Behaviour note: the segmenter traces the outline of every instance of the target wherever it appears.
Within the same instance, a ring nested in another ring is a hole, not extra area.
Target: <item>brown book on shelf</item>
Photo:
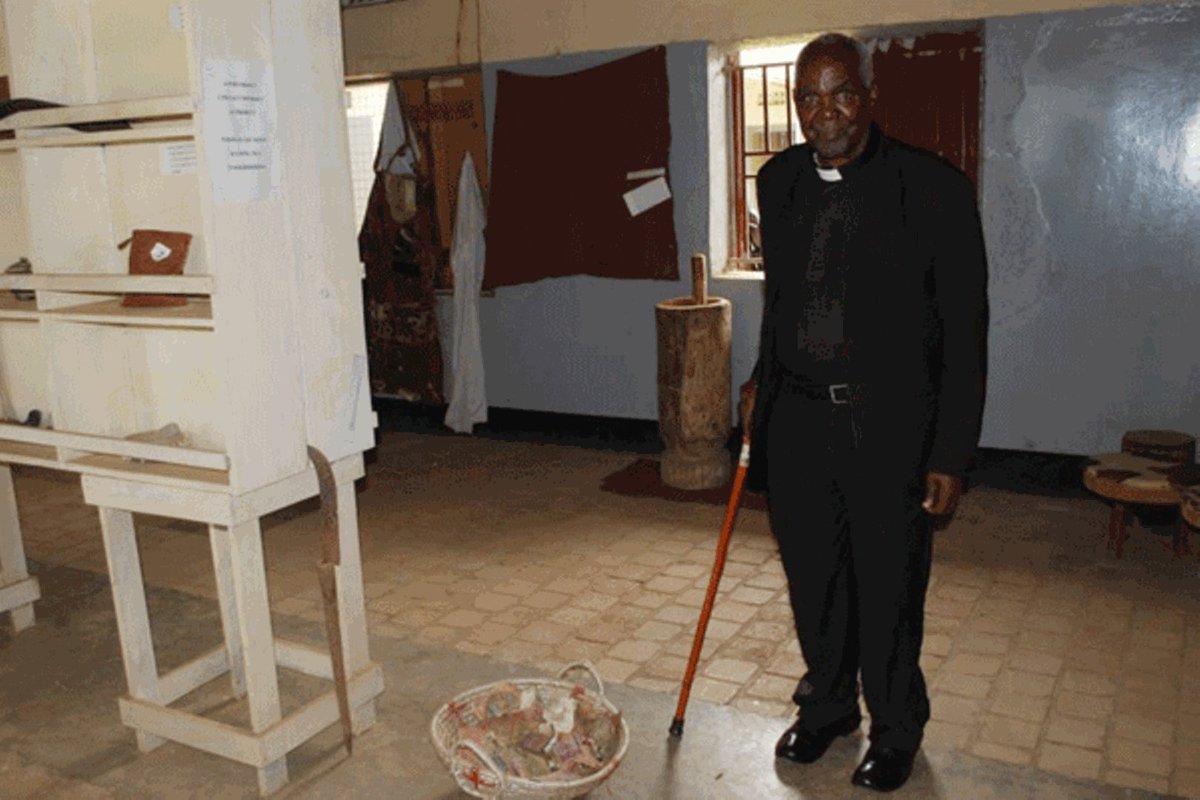
[[[188,233],[147,229],[135,229],[131,237],[118,245],[119,249],[130,248],[129,265],[129,275],[182,275],[192,235]],[[187,301],[184,295],[137,293],[130,293],[123,296],[122,305],[128,307],[167,306],[185,305]]]

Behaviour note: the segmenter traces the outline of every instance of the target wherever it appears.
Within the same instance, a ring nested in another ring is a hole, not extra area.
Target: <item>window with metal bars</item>
[[[798,43],[786,49],[792,57],[784,61],[775,47],[766,57],[780,59],[756,64],[755,51],[742,51],[731,72],[734,146],[734,204],[735,250],[728,266],[733,271],[761,271],[761,254],[758,233],[758,213],[755,183],[758,170],[775,154],[803,140],[793,109],[794,59],[802,44]]]

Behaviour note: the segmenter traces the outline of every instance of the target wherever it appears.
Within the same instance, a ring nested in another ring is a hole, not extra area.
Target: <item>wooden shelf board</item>
[[[43,312],[48,317],[58,320],[81,323],[158,327],[211,329],[213,325],[211,301],[206,298],[189,298],[186,305],[153,307],[122,307],[120,298],[105,300]]]
[[[19,289],[68,292],[119,293],[151,293],[205,295],[212,294],[213,282],[211,275],[134,275],[103,273],[34,273],[30,274],[0,274],[0,290]]]
[[[152,462],[126,460],[119,456],[96,454],[83,456],[60,463],[60,467],[84,473],[119,478],[136,478],[143,481],[167,485],[200,486],[204,488],[229,487],[229,476],[227,471]]]
[[[138,480],[162,485],[209,489],[229,487],[229,479],[227,471],[161,463],[126,460],[119,456],[96,454],[87,455],[63,461],[59,458],[56,449],[50,446],[0,439],[0,463],[12,463],[57,470],[127,479],[134,478]]]
[[[82,132],[0,140],[0,152],[29,148],[70,147],[178,140],[191,139],[194,135],[194,129],[192,125],[170,126],[136,127],[130,129],[90,133]]]
[[[191,116],[194,108],[192,98],[186,95],[115,101],[103,103],[31,110],[12,114],[0,123],[0,130],[20,130],[51,127],[62,127],[80,123],[125,120],[153,119],[167,117]]]
[[[40,317],[34,300],[19,300],[6,291],[0,294],[0,320],[21,321],[35,321]]]
[[[228,467],[228,457],[225,453],[218,451],[162,445],[111,436],[24,426],[16,423],[9,422],[0,424],[0,441],[25,443],[45,447],[62,448],[83,453],[111,455],[118,458],[126,457],[161,463],[177,464],[214,472],[225,472]]]
[[[7,440],[0,440],[0,462],[9,463],[15,463],[54,468],[61,468],[55,448],[50,446]]]

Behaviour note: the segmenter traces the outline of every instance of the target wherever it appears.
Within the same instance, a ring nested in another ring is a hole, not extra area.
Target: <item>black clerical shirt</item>
[[[779,351],[779,364],[790,379],[803,383],[832,384],[855,382],[853,332],[847,328],[847,287],[851,273],[871,269],[878,261],[878,237],[870,232],[870,206],[873,188],[871,167],[879,150],[880,134],[873,128],[863,153],[857,159],[835,171],[819,170],[812,164],[813,180],[803,181],[794,205],[796,234],[803,243],[798,249],[802,261],[789,268],[782,284],[784,296],[798,299],[781,308]],[[821,171],[840,177],[835,181],[820,177]]]

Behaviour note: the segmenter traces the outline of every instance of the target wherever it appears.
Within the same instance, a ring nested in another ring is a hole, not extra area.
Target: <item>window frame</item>
[[[726,274],[761,274],[763,257],[750,254],[748,215],[748,185],[753,176],[748,174],[746,166],[748,158],[771,156],[791,146],[797,129],[794,99],[794,65],[792,61],[742,65],[737,58],[740,53],[731,57],[729,67],[730,85],[733,198],[732,238],[733,250],[727,261]],[[747,150],[746,124],[746,74],[757,71],[761,79],[763,106],[763,150]],[[787,142],[783,148],[773,149],[771,139],[769,88],[767,77],[770,70],[783,67],[784,73]]]
[[[345,77],[343,88],[348,103],[352,89],[367,87],[383,87],[385,93],[384,108],[380,115],[381,120],[386,112],[386,87],[391,83],[391,77],[387,75],[377,76]],[[366,209],[367,199],[370,193],[370,188],[367,189],[367,197],[362,198],[363,206],[363,214],[358,214],[358,196],[355,197],[356,225],[356,232],[362,228]],[[373,183],[374,177],[373,166],[377,156],[380,127],[376,122],[372,138],[376,141],[374,151],[370,157],[372,168],[369,180]],[[352,181],[357,177],[369,178],[365,175],[361,176],[353,175],[355,161],[352,154],[351,163],[352,171]],[[347,131],[349,136],[349,122],[351,106],[347,105],[346,109],[347,125]],[[348,141],[349,146],[353,149],[354,143]]]

